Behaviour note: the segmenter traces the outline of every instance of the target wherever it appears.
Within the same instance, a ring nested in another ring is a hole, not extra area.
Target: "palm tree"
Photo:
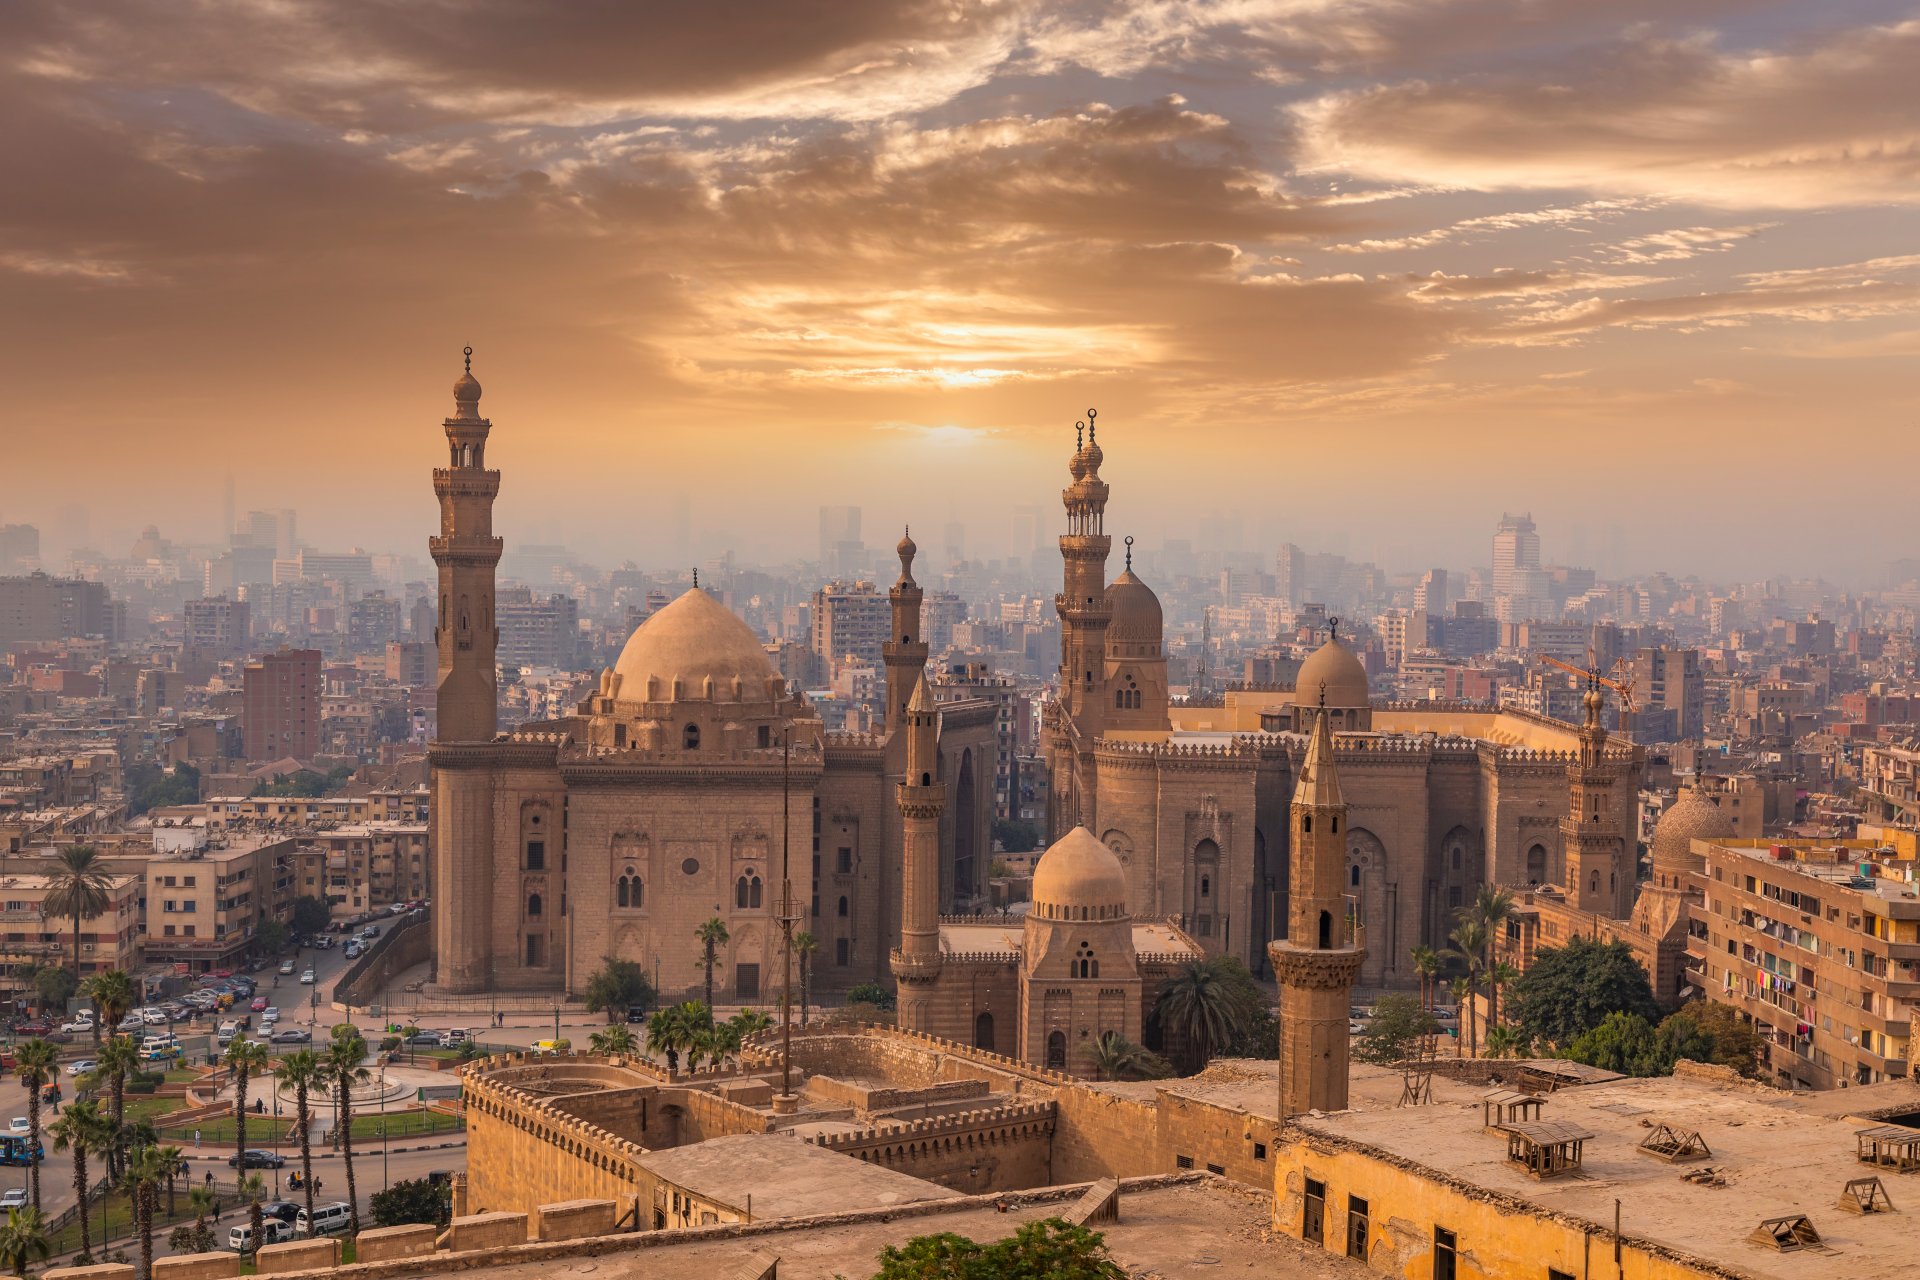
[[[1249,985],[1235,980],[1237,964],[1225,964],[1223,956],[1187,962],[1164,983],[1154,1011],[1163,1032],[1183,1046],[1182,1060],[1194,1072],[1204,1068],[1216,1049],[1230,1043],[1257,1013]]]
[[[1461,976],[1453,979],[1450,984],[1450,994],[1457,1010],[1466,1008],[1468,996],[1473,987],[1469,976]],[[1456,1039],[1456,1056],[1465,1056],[1465,1039]]]
[[[249,1223],[251,1231],[251,1239],[256,1258],[258,1249],[264,1242],[264,1216],[262,1203],[270,1193],[264,1177],[258,1173],[246,1174],[243,1169],[237,1190],[239,1196],[249,1207]]]
[[[73,969],[77,981],[81,976],[81,923],[104,914],[112,904],[112,877],[101,867],[97,850],[90,845],[73,845],[62,850],[55,869],[51,874],[51,887],[43,899],[42,909],[47,917],[72,920]]]
[[[1168,1065],[1159,1056],[1128,1040],[1116,1032],[1107,1031],[1089,1046],[1086,1055],[1095,1072],[1096,1080],[1111,1081],[1162,1078],[1169,1073]]]
[[[81,1233],[81,1248],[78,1260],[90,1261],[91,1242],[88,1209],[90,1182],[88,1174],[88,1155],[106,1149],[112,1141],[110,1123],[98,1110],[95,1102],[75,1100],[50,1128],[56,1150],[71,1150],[74,1170],[73,1179]]]
[[[1508,1026],[1497,1026],[1489,1029],[1486,1038],[1486,1046],[1487,1056],[1497,1058],[1516,1056],[1524,1049],[1524,1041],[1516,1030]]]
[[[153,1229],[159,1183],[170,1178],[178,1157],[178,1149],[164,1149],[148,1146],[140,1151],[130,1163],[127,1176],[131,1183],[135,1219],[140,1237],[141,1275],[151,1278],[153,1271]],[[167,1151],[173,1151],[173,1159],[168,1158]]]
[[[350,1209],[350,1230],[356,1237],[360,1229],[352,1145],[352,1107],[351,1090],[354,1085],[366,1082],[372,1077],[362,1064],[366,1054],[366,1044],[358,1030],[349,1023],[336,1027],[323,1059],[327,1078],[334,1088],[338,1114],[336,1133],[341,1143]]]
[[[808,1026],[808,1015],[812,958],[819,948],[819,940],[811,932],[803,931],[793,935],[792,945],[799,967],[799,1014],[801,1028]]]
[[[191,1228],[184,1225],[176,1228],[169,1238],[169,1246],[177,1252],[211,1252],[215,1241],[212,1232],[207,1225],[207,1218],[218,1210],[217,1193],[207,1185],[189,1186],[188,1209],[196,1217]]]
[[[1493,1031],[1502,1029],[1498,1019],[1499,995],[1502,988],[1511,986],[1520,976],[1518,969],[1505,959],[1496,959],[1486,972],[1489,992],[1489,1044]]]
[[[705,980],[705,1003],[711,1010],[714,1002],[714,971],[717,961],[718,948],[730,941],[730,934],[723,920],[714,916],[696,929],[696,938],[702,943]]]
[[[1413,948],[1411,953],[1413,966],[1419,976],[1421,985],[1421,1010],[1431,1013],[1437,988],[1437,981],[1441,966],[1441,955],[1436,950],[1423,944]]]
[[[1485,927],[1486,935],[1482,950],[1482,967],[1490,973],[1494,965],[1493,952],[1505,933],[1505,925],[1514,913],[1515,905],[1512,893],[1506,888],[1491,884],[1484,884],[1479,888],[1469,914]],[[1498,984],[1493,984],[1489,990],[1488,1017],[1489,1026],[1498,1025]]]
[[[276,1074],[281,1082],[293,1088],[297,1123],[300,1136],[301,1175],[309,1221],[313,1218],[314,1202],[311,1138],[312,1116],[311,1097],[315,1091],[325,1094],[329,1087],[326,1061],[311,1049],[302,1049],[281,1060]]]
[[[96,1011],[94,1037],[96,1044],[100,1042],[104,1029],[109,1032],[116,1031],[120,1022],[134,1006],[137,996],[133,983],[124,970],[110,969],[91,975],[82,985],[81,990],[92,1002]]]
[[[603,1030],[592,1033],[590,1037],[590,1046],[593,1052],[615,1056],[627,1056],[632,1054],[636,1046],[634,1036],[626,1023],[615,1023]]]
[[[711,1025],[710,1007],[691,1000],[655,1011],[648,1023],[648,1043],[651,1050],[666,1055],[670,1072],[677,1070],[679,1057],[683,1050],[691,1050],[695,1035],[702,1029]]]
[[[168,1217],[173,1218],[176,1213],[176,1200],[175,1196],[176,1182],[185,1155],[179,1146],[153,1147],[159,1151],[163,1159],[166,1175],[168,1203]]]
[[[103,1076],[110,1082],[110,1116],[116,1131],[124,1126],[126,1087],[129,1077],[138,1074],[141,1060],[138,1048],[130,1038],[116,1034],[108,1038],[99,1050],[98,1067],[94,1073],[96,1077]],[[110,1175],[118,1172],[116,1168],[110,1167]]]
[[[233,1075],[236,1119],[235,1132],[236,1169],[244,1175],[246,1156],[247,1105],[250,1081],[256,1075],[264,1075],[270,1067],[270,1058],[267,1046],[237,1037],[229,1043],[221,1061]]]
[[[29,1145],[32,1152],[42,1148],[41,1114],[43,1091],[57,1065],[57,1048],[43,1039],[35,1038],[22,1043],[16,1047],[16,1068],[21,1083],[26,1087],[29,1125]],[[33,1207],[38,1210],[42,1205],[39,1163],[29,1154],[29,1169]]]
[[[25,1278],[27,1266],[33,1261],[48,1259],[51,1251],[44,1220],[37,1207],[9,1208],[4,1224],[0,1222],[0,1257],[17,1277]]]
[[[743,1009],[730,1018],[727,1024],[739,1041],[772,1028],[775,1024],[773,1018],[762,1010],[754,1009]]]
[[[1484,958],[1489,932],[1487,925],[1472,914],[1464,914],[1450,936],[1454,950],[1466,964],[1469,995],[1478,990],[1481,984]],[[1477,1054],[1478,1044],[1478,1030],[1477,1009],[1470,999],[1467,1005],[1470,1049]]]

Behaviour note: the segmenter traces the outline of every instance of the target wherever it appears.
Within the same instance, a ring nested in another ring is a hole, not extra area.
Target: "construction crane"
[[[1586,679],[1590,688],[1606,687],[1614,691],[1619,698],[1625,712],[1632,715],[1636,710],[1633,694],[1634,684],[1630,668],[1624,659],[1616,661],[1613,670],[1618,671],[1624,667],[1628,668],[1627,679],[1617,680],[1601,674],[1595,665],[1593,651],[1589,649],[1588,666],[1583,668],[1545,654],[1538,655],[1540,661]]]

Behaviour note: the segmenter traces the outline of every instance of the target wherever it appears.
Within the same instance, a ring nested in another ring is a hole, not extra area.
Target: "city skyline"
[[[1466,0],[1442,5],[782,6],[754,15],[751,41],[719,17],[500,4],[449,15],[375,5],[238,8],[12,6],[0,20],[16,194],[0,227],[0,301],[19,464],[56,475],[84,455],[88,480],[13,496],[0,518],[58,528],[60,508],[83,503],[100,533],[155,523],[177,540],[216,540],[220,477],[231,470],[247,505],[301,508],[305,541],[417,552],[433,506],[421,483],[461,344],[474,344],[508,484],[498,514],[510,542],[563,542],[600,563],[665,563],[677,504],[705,546],[768,560],[831,501],[863,504],[871,523],[993,525],[997,512],[1052,503],[1074,419],[1100,407],[1121,522],[1145,541],[1193,535],[1197,510],[1236,510],[1262,552],[1288,540],[1401,569],[1485,563],[1487,530],[1502,510],[1533,510],[1549,561],[1585,563],[1713,577],[1862,576],[1861,544],[1910,555],[1877,514],[1898,494],[1895,466],[1853,467],[1846,502],[1786,509],[1784,480],[1809,441],[1842,441],[1841,460],[1891,457],[1915,402],[1905,362],[1920,348],[1920,256],[1910,254],[1913,115],[1899,80],[1920,34],[1910,6],[1863,2],[1815,12],[1784,5],[1537,6],[1528,23]]]

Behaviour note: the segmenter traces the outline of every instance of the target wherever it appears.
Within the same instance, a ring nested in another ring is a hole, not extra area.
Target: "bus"
[[[31,1142],[28,1134],[0,1134],[0,1166],[23,1166],[44,1161],[44,1144]]]

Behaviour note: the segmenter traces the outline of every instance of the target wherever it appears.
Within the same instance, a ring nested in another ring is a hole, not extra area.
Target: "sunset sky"
[[[151,520],[173,539],[213,540],[228,472],[247,507],[296,506],[309,542],[420,552],[436,516],[428,479],[462,344],[472,343],[505,481],[497,524],[511,540],[563,541],[606,562],[665,563],[669,511],[684,496],[700,548],[767,560],[812,550],[820,503],[860,503],[876,544],[899,522],[967,521],[974,550],[993,555],[1013,504],[1056,503],[1077,416],[1099,406],[1115,532],[1193,538],[1207,515],[1237,511],[1253,548],[1288,540],[1406,567],[1481,564],[1501,510],[1533,509],[1548,558],[1712,574],[1851,573],[1920,550],[1911,514],[1920,346],[1920,6],[1868,0],[1114,0],[1099,4],[748,0],[660,3],[385,0],[11,0],[0,7],[0,366],[8,475],[0,518],[53,525],[77,503],[104,550]]]

